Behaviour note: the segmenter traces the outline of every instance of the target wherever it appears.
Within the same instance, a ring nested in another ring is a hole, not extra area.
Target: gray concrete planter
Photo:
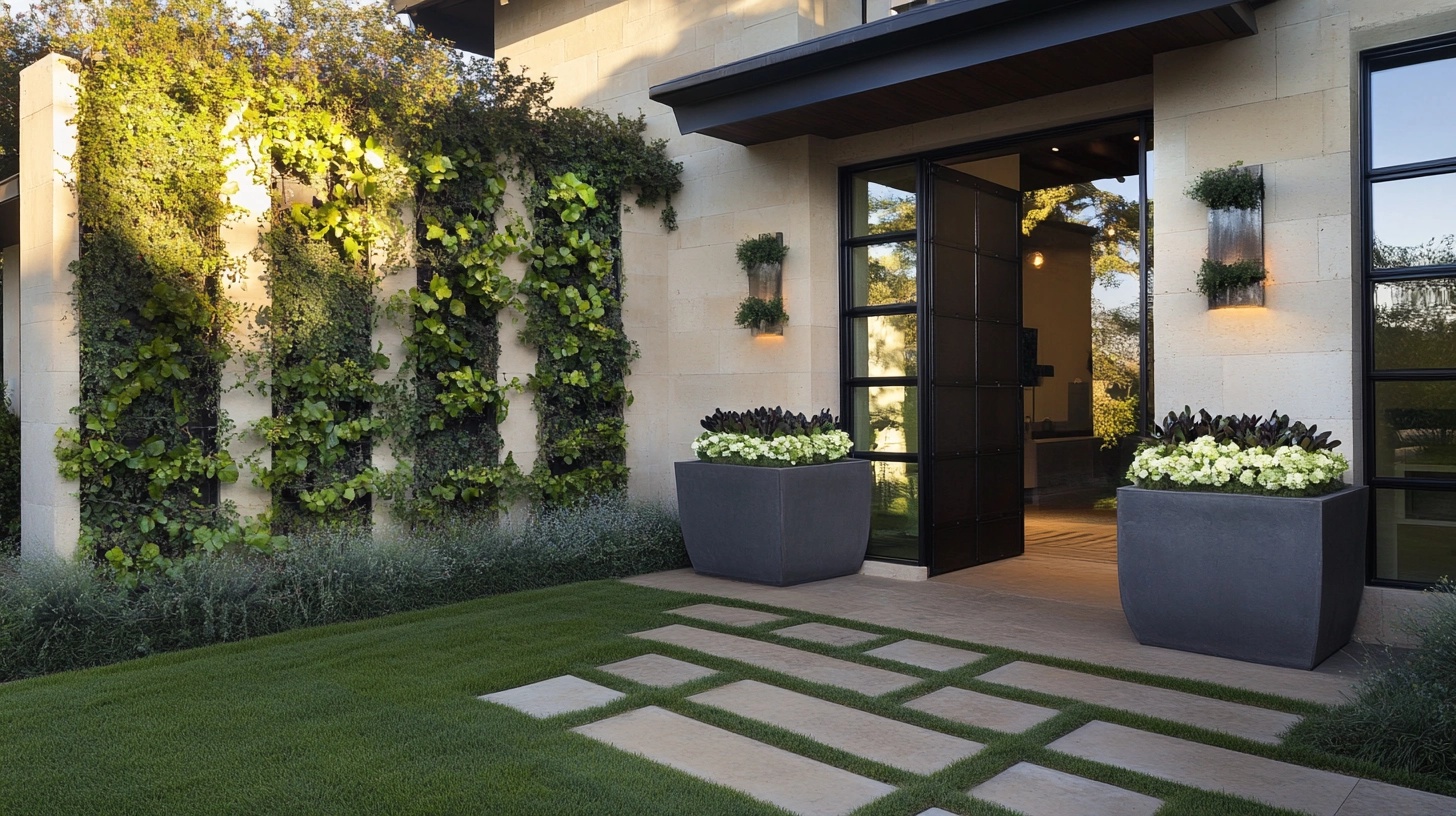
[[[1349,642],[1364,587],[1367,487],[1353,487],[1312,499],[1157,490],[1124,487],[1118,490],[1118,571],[1123,610],[1139,643],[1281,666],[1311,669]]]
[[[782,586],[857,573],[863,563],[869,535],[872,468],[870,461],[848,459],[827,464],[782,468],[740,466],[697,461],[675,462],[678,503],[683,534],[694,570],[701,574]]]

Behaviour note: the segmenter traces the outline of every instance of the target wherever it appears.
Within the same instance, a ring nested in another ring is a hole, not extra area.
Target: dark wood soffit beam
[[[653,86],[649,97],[674,108],[681,132],[699,132],[747,145],[810,133],[835,138],[1091,85],[1084,78],[1093,74],[1123,78],[1148,73],[1154,53],[1251,35],[1257,31],[1252,3],[1209,0],[959,0],[927,7]],[[881,118],[867,126],[862,112],[875,92],[891,88],[907,90],[926,80],[956,76],[957,83],[942,82],[940,92],[966,97],[909,119]],[[1022,64],[1015,77],[1020,91],[1008,94],[1000,81],[1010,63]],[[1108,59],[1123,66],[1088,63],[1087,58]],[[833,100],[851,103],[845,110],[834,110]],[[1128,62],[1147,67],[1129,74]],[[965,92],[980,83],[981,93]],[[845,112],[862,111],[846,120]],[[805,127],[816,119],[822,126]]]
[[[494,13],[497,0],[391,0],[391,6],[396,13],[408,15],[417,27],[437,38],[449,42],[459,49],[492,58],[495,53]]]

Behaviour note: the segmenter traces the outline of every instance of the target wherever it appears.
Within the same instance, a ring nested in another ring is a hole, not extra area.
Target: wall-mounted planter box
[[[771,300],[782,297],[782,263],[766,263],[754,266],[748,273],[749,295],[764,300]]]
[[[855,574],[863,564],[869,538],[872,465],[868,460],[846,459],[825,464],[775,468],[688,461],[674,464],[681,529],[694,571],[702,574],[780,586]]]
[[[1265,305],[1263,281],[1257,281],[1246,286],[1224,289],[1208,296],[1208,309],[1248,307],[1261,307]]]
[[[1297,498],[1121,487],[1118,491],[1118,576],[1123,609],[1130,627],[1139,643],[1255,662],[1304,669],[1313,668],[1349,642],[1364,590],[1367,487],[1351,487],[1319,497]]]
[[[1264,260],[1264,240],[1262,198],[1258,205],[1250,209],[1232,208],[1210,209],[1208,213],[1208,259],[1229,265],[1241,261],[1256,261],[1262,268]],[[1239,307],[1265,306],[1263,280],[1246,285],[1208,294],[1208,309]],[[1236,170],[1262,179],[1262,165],[1239,166]]]

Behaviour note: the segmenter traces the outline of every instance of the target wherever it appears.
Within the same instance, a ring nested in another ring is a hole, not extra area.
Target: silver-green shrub
[[[118,585],[95,567],[84,563],[12,559],[0,564],[0,681],[116,662],[149,654],[236,640],[298,628],[361,619],[522,590],[687,566],[687,560],[675,512],[665,506],[600,499],[495,523],[476,519],[412,530],[377,542],[357,532],[320,532],[300,540],[292,550],[273,555],[225,555],[201,559],[176,576],[157,575],[133,591]]]

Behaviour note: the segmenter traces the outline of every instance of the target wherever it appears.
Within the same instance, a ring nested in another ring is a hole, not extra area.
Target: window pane
[[[1456,381],[1428,382],[1375,382],[1375,438],[1377,475],[1406,478],[1456,478],[1456,421]]]
[[[851,432],[856,450],[861,452],[912,453],[918,451],[918,389],[913,386],[880,386],[855,388],[852,392],[854,425]]]
[[[1456,212],[1450,203],[1456,199],[1456,174],[1439,175],[1376,183],[1372,185],[1372,218],[1373,234],[1372,262],[1375,269],[1424,266],[1456,263]]]
[[[916,198],[917,176],[916,165],[910,164],[855,174],[851,186],[851,223],[853,236],[880,234],[916,229]]]
[[[852,374],[856,377],[880,377],[917,376],[917,316],[912,314],[855,318],[852,323],[854,364]]]
[[[917,258],[915,241],[907,241],[852,248],[854,306],[869,306],[913,302],[917,299]]]
[[[1417,582],[1434,582],[1445,576],[1456,576],[1456,491],[1375,489],[1376,541],[1376,561],[1375,574],[1377,578]]]
[[[1374,291],[1374,366],[1380,369],[1456,368],[1456,277],[1447,279],[1377,282]]]
[[[919,561],[919,488],[918,465],[913,463],[885,462],[873,462],[874,474],[874,485],[871,508],[872,514],[868,554],[874,556]]]
[[[1456,58],[1435,61],[1372,72],[1371,81],[1372,167],[1385,167],[1456,156]]]

